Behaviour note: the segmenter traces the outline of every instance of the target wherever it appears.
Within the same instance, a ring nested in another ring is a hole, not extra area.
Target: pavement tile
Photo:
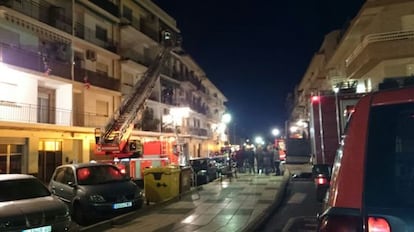
[[[115,226],[107,231],[119,232],[140,231],[148,232],[152,231],[159,232],[169,231],[176,232],[185,232],[189,231],[204,232],[232,232],[241,231],[246,226],[261,217],[267,208],[274,203],[278,192],[282,190],[282,176],[238,174],[238,178],[232,178],[231,182],[227,178],[222,181],[218,180],[202,186],[200,190],[190,195],[186,195],[178,201],[163,206],[159,209],[140,216],[120,226]]]

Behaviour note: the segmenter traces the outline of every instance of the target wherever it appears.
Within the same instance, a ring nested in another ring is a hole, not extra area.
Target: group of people
[[[238,172],[243,173],[260,174],[264,174],[268,175],[272,173],[276,175],[281,175],[280,166],[280,159],[279,155],[278,148],[271,144],[265,146],[260,146],[255,149],[250,148],[248,149],[244,148],[238,151],[234,154],[234,158],[236,162],[237,166]]]

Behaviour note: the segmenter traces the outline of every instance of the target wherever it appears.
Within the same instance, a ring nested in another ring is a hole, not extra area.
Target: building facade
[[[352,89],[356,94],[378,90],[379,83],[388,78],[410,77],[414,75],[414,48],[413,44],[414,38],[414,0],[367,0],[363,5],[356,16],[350,23],[347,28],[329,33],[326,37],[320,49],[313,57],[304,76],[293,94],[294,102],[289,123],[294,123],[300,120],[309,121],[309,104],[311,96],[321,91],[337,91],[343,89]]]
[[[0,2],[0,67],[2,75],[0,79],[0,173],[30,173],[47,182],[56,165],[72,162],[87,162],[91,159],[101,159],[94,154],[95,138],[95,128],[102,128],[121,104],[124,97],[131,93],[134,85],[139,81],[160,50],[161,32],[167,30],[176,35],[180,34],[175,20],[149,0],[131,1],[74,0],[70,1],[34,0],[25,1],[8,0]],[[132,137],[142,142],[177,138],[175,127],[162,121],[172,108],[183,106],[191,107],[190,113],[179,127],[179,138],[188,144],[190,156],[207,156],[209,152],[217,149],[219,142],[215,128],[225,110],[225,96],[208,79],[202,70],[189,55],[183,51],[171,57],[165,65],[142,114],[134,129]]]

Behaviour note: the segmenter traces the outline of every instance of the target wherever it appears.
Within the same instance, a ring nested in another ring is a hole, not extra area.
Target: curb
[[[86,227],[82,227],[77,231],[88,232],[99,232],[113,228],[113,225],[119,225],[134,219],[140,216],[142,216],[155,211],[163,207],[172,203],[180,201],[182,197],[195,193],[203,189],[203,186],[195,186],[191,190],[181,194],[173,198],[151,205],[146,205],[145,208],[138,209],[137,211],[133,211],[125,214],[120,215],[116,217],[108,219]],[[145,200],[144,203],[145,205]]]
[[[242,232],[246,232],[259,231],[262,224],[266,222],[274,211],[281,205],[283,198],[286,192],[286,185],[288,184],[291,177],[290,171],[287,169],[285,169],[283,177],[283,180],[280,189],[281,191],[278,190],[277,194],[276,194],[274,202],[259,215],[253,220],[245,227],[242,230]]]

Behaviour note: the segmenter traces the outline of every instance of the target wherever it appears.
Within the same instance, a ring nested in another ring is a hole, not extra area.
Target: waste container
[[[181,167],[180,178],[180,194],[182,194],[190,191],[191,189],[192,184],[193,180],[193,171],[191,167],[189,166],[184,166],[186,167]]]
[[[150,201],[151,202],[160,202],[165,201],[178,196],[179,195],[180,181],[180,170],[178,167],[174,167],[166,166],[168,167],[163,167],[149,168],[144,171],[144,186],[145,198],[148,205]]]

